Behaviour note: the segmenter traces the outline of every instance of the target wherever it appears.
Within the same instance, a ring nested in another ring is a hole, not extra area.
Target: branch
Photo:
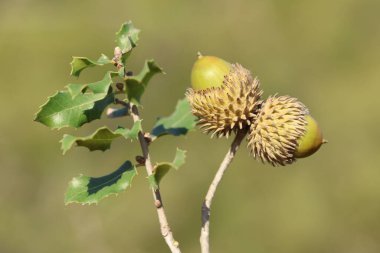
[[[204,201],[202,205],[201,211],[202,223],[201,234],[200,238],[201,250],[202,253],[210,253],[209,246],[209,240],[210,210],[213,198],[217,188],[222,178],[224,173],[232,161],[239,147],[241,142],[247,134],[248,129],[241,129],[236,135],[216,174],[209,188]]]
[[[161,233],[172,253],[181,253],[179,248],[179,244],[174,238],[167,220],[162,201],[161,195],[159,189],[152,189],[153,197],[157,212],[161,230]],[[145,162],[145,165],[148,176],[151,176],[153,173],[153,167],[150,158],[148,146],[148,143],[141,130],[138,135],[139,140]],[[140,120],[138,109],[136,105],[132,105],[132,110],[131,114],[134,122]]]

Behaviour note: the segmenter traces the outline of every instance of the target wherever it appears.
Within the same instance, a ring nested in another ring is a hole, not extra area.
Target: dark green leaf
[[[139,30],[134,27],[131,21],[128,21],[122,25],[120,29],[116,34],[116,41],[117,45],[121,50],[123,55],[124,54],[125,54],[132,50],[137,45]]]
[[[159,119],[156,123],[154,127],[151,132],[153,138],[168,134],[176,136],[188,134],[186,133],[191,130],[195,128],[196,122],[196,117],[192,114],[190,105],[186,98],[181,100],[177,102],[176,108],[172,115],[165,117]]]
[[[102,177],[95,178],[81,175],[72,179],[69,184],[69,186],[65,196],[65,204],[73,203],[90,204],[96,204],[102,199],[112,194],[117,194],[125,190],[130,186],[132,181],[134,177],[137,173],[136,169],[129,160],[122,165],[116,170],[112,173]]]
[[[68,91],[60,91],[48,99],[48,100],[45,104],[41,106],[40,110],[37,114],[35,120],[53,129],[65,127],[79,127],[86,123],[90,122],[96,119],[99,119],[104,109],[110,104],[114,102],[114,96],[112,93],[106,94],[100,93],[96,94],[90,93],[80,93],[74,99]]]
[[[130,76],[126,77],[126,90],[129,101],[139,105],[142,94],[143,94],[148,83],[153,76],[158,73],[163,73],[163,70],[153,61],[155,60],[149,60],[147,61],[146,61],[143,68],[139,74],[138,75]]]
[[[181,150],[177,148],[176,154],[174,159],[172,163],[167,162],[157,163],[154,168],[155,181],[157,182],[157,186],[158,185],[163,177],[168,173],[170,169],[176,169],[176,170],[185,163],[186,153],[186,151],[182,150]]]
[[[73,59],[71,63],[71,73],[69,73],[73,76],[79,77],[80,73],[85,69],[89,67],[97,66],[101,66],[103,65],[112,63],[112,59],[111,61],[106,55],[102,54],[99,58],[98,60],[94,61],[89,59],[85,57],[73,57]]]
[[[99,150],[104,151],[110,148],[113,140],[117,138],[122,136],[126,139],[137,139],[139,131],[141,131],[141,121],[136,121],[133,126],[132,129],[120,128],[114,131],[112,131],[106,127],[98,128],[92,135],[85,137],[76,137],[71,135],[65,134],[60,142],[61,142],[61,147],[64,155],[74,144],[74,143],[78,146],[85,147],[92,151]]]

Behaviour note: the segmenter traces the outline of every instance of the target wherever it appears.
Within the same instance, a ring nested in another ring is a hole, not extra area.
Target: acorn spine
[[[305,105],[304,105],[295,98],[287,96],[272,96],[267,99],[258,113],[257,117],[251,126],[248,138],[248,147],[253,156],[265,163],[270,163],[274,166],[292,164],[296,159],[295,154],[298,144],[298,140],[305,134],[307,122],[305,117],[309,112]]]

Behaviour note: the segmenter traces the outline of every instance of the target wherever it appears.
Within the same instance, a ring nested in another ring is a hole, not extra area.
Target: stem
[[[201,234],[200,238],[201,250],[202,253],[210,253],[209,244],[209,240],[210,210],[213,198],[217,188],[222,178],[224,173],[232,161],[242,141],[246,135],[249,129],[243,129],[238,131],[228,151],[219,167],[219,168],[209,188],[204,201],[202,205],[201,211],[202,223]]]
[[[157,212],[160,225],[161,233],[172,253],[181,253],[179,248],[179,244],[174,238],[167,220],[162,201],[161,195],[159,189],[152,189],[153,197]],[[144,158],[145,158],[145,165],[148,176],[151,176],[153,173],[153,167],[150,158],[147,139],[146,140],[142,131],[139,131],[138,137]],[[140,120],[138,109],[136,105],[131,105],[132,108],[131,113],[134,122]]]

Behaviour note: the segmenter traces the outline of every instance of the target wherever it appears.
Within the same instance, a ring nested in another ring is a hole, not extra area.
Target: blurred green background
[[[100,176],[113,170],[127,158],[131,159],[140,152],[137,144],[124,145],[122,141],[114,143],[111,151],[91,153],[82,148],[74,149],[63,156],[58,142],[64,132],[87,136],[98,126],[112,123],[107,120],[75,130],[52,131],[33,121],[34,114],[47,97],[70,82],[79,82],[69,76],[71,56],[85,56],[96,59],[100,53],[113,54],[114,34],[125,20],[132,20],[141,31],[139,46],[130,59],[130,69],[138,71],[146,58],[154,58],[168,74],[154,77],[144,97],[144,128],[148,130],[154,123],[156,117],[169,114],[190,83],[189,73],[197,51],[242,64],[260,78],[265,97],[276,92],[297,97],[307,105],[322,128],[329,143],[313,156],[286,167],[274,168],[255,161],[249,156],[244,144],[218,190],[212,209],[211,226],[211,245],[213,252],[297,253],[312,252],[380,253],[380,167],[377,160],[380,152],[380,98],[380,0],[302,1],[298,0],[172,1],[102,1],[98,0],[68,1],[26,0],[11,1],[1,0],[0,5],[0,105],[2,109],[0,128],[0,253],[69,252],[73,253],[170,252],[160,234],[155,210],[143,169],[130,190],[115,197],[109,197],[96,206],[64,205],[63,198],[69,179],[80,174]],[[163,180],[162,191],[165,207],[176,239],[180,242],[183,252],[199,252],[200,208],[206,190],[232,139],[212,139],[196,131],[182,138],[167,137],[151,146],[152,160],[156,162],[173,159],[176,146],[188,150],[188,163],[178,171],[169,175]],[[103,76],[104,71],[93,68],[85,72],[79,81],[97,81]]]

